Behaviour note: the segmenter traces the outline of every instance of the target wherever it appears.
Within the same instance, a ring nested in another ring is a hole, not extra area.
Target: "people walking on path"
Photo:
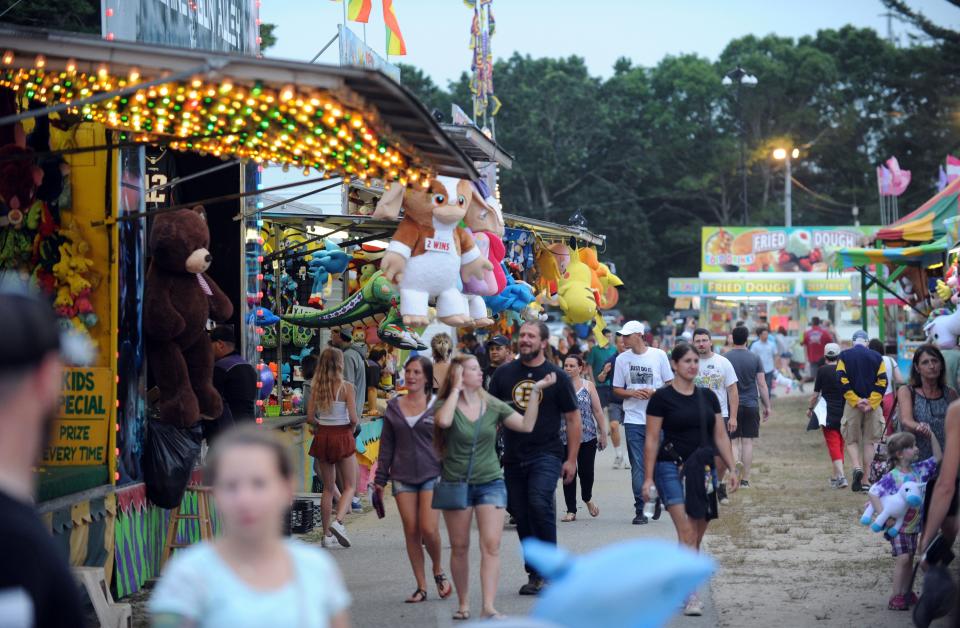
[[[780,354],[780,350],[775,339],[771,337],[767,328],[758,328],[757,333],[758,339],[750,346],[750,351],[760,358],[766,381],[767,390],[772,393],[775,375],[777,371],[777,361]]]
[[[627,350],[617,356],[613,379],[614,394],[623,399],[625,433],[632,477],[632,491],[634,496],[635,516],[632,523],[636,525],[648,524],[648,520],[643,511],[645,500],[642,492],[645,476],[646,411],[649,400],[656,390],[670,382],[674,377],[668,357],[662,350],[648,347],[643,338],[645,331],[643,324],[637,321],[628,321],[617,333],[623,337]]]
[[[771,405],[768,388],[768,382],[761,357],[755,352],[746,350],[748,331],[745,327],[733,328],[731,335],[734,347],[723,356],[733,365],[737,380],[738,402],[736,429],[730,435],[732,443],[734,459],[738,465],[738,476],[741,487],[748,487],[753,455],[753,441],[759,437],[759,423],[768,421],[771,411]]]
[[[603,365],[599,373],[595,373],[595,378],[598,385],[598,393],[600,384],[608,385],[609,397],[609,402],[606,408],[609,427],[610,441],[614,451],[613,469],[617,469],[621,467],[630,470],[629,460],[624,458],[624,454],[620,431],[624,418],[623,399],[613,392],[613,382],[616,360],[617,356],[626,350],[623,336],[617,332],[614,337],[615,352],[611,355]],[[601,404],[604,397],[601,396]]]
[[[944,354],[934,345],[922,345],[916,350],[912,361],[908,385],[901,387],[898,393],[898,405],[901,429],[915,434],[920,459],[926,459],[933,455],[933,442],[934,437],[941,443],[945,443],[945,430],[948,407],[952,402],[958,399],[958,393],[946,383]]]
[[[674,348],[670,357],[676,374],[670,384],[653,393],[646,410],[648,431],[645,446],[645,478],[642,488],[644,499],[650,499],[650,489],[655,485],[657,493],[671,517],[680,543],[699,552],[709,521],[718,517],[715,456],[719,455],[731,469],[734,463],[729,437],[722,421],[721,406],[718,397],[695,383],[701,371],[698,352],[688,345],[682,344]],[[702,615],[703,605],[694,593],[687,599],[684,615]],[[736,474],[730,477],[730,492],[736,491],[738,484]]]
[[[351,600],[336,564],[324,550],[283,536],[283,523],[294,497],[294,468],[285,444],[271,431],[247,424],[220,434],[208,458],[207,472],[223,533],[214,540],[205,541],[177,552],[165,567],[148,603],[153,626],[230,626],[240,628],[258,628],[264,626],[326,626],[344,628],[349,626],[348,608]]]
[[[316,427],[309,454],[318,461],[324,488],[321,499],[322,537],[321,542],[324,547],[332,545],[333,537],[344,547],[351,547],[343,521],[350,507],[356,484],[357,465],[355,456],[356,446],[354,431],[359,422],[355,403],[356,391],[353,384],[344,379],[344,353],[335,347],[326,347],[321,354],[311,384],[311,394],[307,401],[307,420]],[[338,503],[335,517],[331,521],[334,493],[332,489],[338,473],[342,480],[341,496]]]
[[[427,586],[425,572],[424,546],[432,561],[433,575],[439,597],[444,600],[452,593],[452,587],[443,571],[439,525],[439,512],[432,507],[433,491],[441,470],[434,442],[435,426],[432,387],[433,376],[431,360],[421,356],[409,359],[404,370],[406,395],[393,398],[388,403],[384,417],[374,489],[381,498],[388,479],[392,481],[393,494],[401,519],[407,552],[417,585],[416,591],[404,601],[408,603],[418,603],[427,600]]]
[[[502,365],[511,360],[511,344],[509,339],[502,335],[496,335],[486,342],[488,357],[487,365],[484,369],[484,387],[487,388],[494,372]]]
[[[806,349],[810,381],[816,381],[816,371],[823,362],[824,350],[827,344],[835,342],[833,335],[826,329],[821,326],[821,321],[819,317],[814,316],[811,320],[811,327],[806,330],[802,338],[801,343]]]
[[[935,474],[942,455],[939,443],[934,436],[931,440],[933,456],[924,459],[919,457],[915,435],[902,432],[890,437],[887,442],[887,452],[890,468],[870,489],[868,496],[875,513],[885,510],[879,496],[895,494],[905,482],[927,483]],[[921,509],[911,507],[906,511],[900,531],[890,540],[894,560],[893,593],[888,603],[889,610],[906,610],[917,602],[917,597],[911,588],[914,557],[916,553],[920,529]],[[883,526],[885,521],[876,521]]]
[[[508,430],[504,433],[505,449],[503,457],[504,475],[509,501],[509,510],[516,522],[518,536],[522,540],[530,536],[555,545],[557,520],[554,496],[558,480],[562,477],[565,484],[574,481],[581,437],[581,419],[575,393],[568,377],[560,368],[549,362],[544,355],[549,339],[549,330],[544,322],[532,321],[523,324],[519,331],[519,358],[499,368],[491,380],[489,390],[493,396],[510,404],[516,412],[526,411],[532,398],[539,392],[539,419],[531,433]],[[544,585],[544,580],[531,565],[525,565],[529,581],[520,588],[520,595],[537,595]],[[537,388],[537,383],[552,374],[557,383],[542,390]],[[565,450],[559,437],[561,422],[566,423],[567,443]]]
[[[0,514],[0,563],[3,567],[0,577],[0,625],[66,628],[85,624],[77,586],[68,564],[68,544],[53,540],[48,523],[42,521],[34,506],[35,468],[40,458],[62,395],[63,361],[60,327],[49,302],[27,292],[25,287],[8,275],[0,275],[0,315],[7,337],[0,348]]]
[[[836,370],[836,366],[841,350],[840,346],[835,343],[828,343],[824,354],[825,364],[819,368],[814,385],[814,393],[809,401],[807,415],[811,417],[822,396],[824,401],[826,414],[822,428],[823,435],[832,467],[831,486],[835,488],[848,488],[844,467],[844,441],[841,431],[841,423],[846,403]]]
[[[524,415],[520,415],[509,406],[483,390],[483,371],[474,355],[461,355],[454,357],[435,406],[435,439],[442,463],[441,482],[451,483],[456,490],[449,492],[435,492],[433,505],[443,511],[451,547],[451,572],[458,596],[458,609],[452,619],[465,620],[470,618],[469,593],[469,547],[471,522],[475,512],[480,539],[482,611],[484,618],[501,619],[494,605],[500,568],[499,553],[507,496],[507,490],[495,448],[497,425],[501,424],[509,430],[529,434],[533,433],[547,393],[558,381],[557,373],[549,371],[531,385],[527,392]],[[460,483],[466,484],[462,489],[456,486]]]
[[[881,356],[867,347],[869,337],[865,331],[859,330],[853,333],[853,347],[841,352],[836,369],[846,402],[841,423],[841,431],[854,468],[851,488],[855,493],[863,490],[864,464],[871,461],[877,444],[884,430],[884,422],[880,405],[887,386],[886,366]]]
[[[738,427],[739,392],[736,372],[728,359],[714,352],[710,332],[702,327],[694,330],[693,347],[699,355],[699,372],[695,385],[710,389],[717,396],[726,428],[729,434],[735,432]],[[720,503],[728,503],[726,476],[728,471],[735,471],[734,467],[728,468],[718,453],[717,470],[719,480],[718,497]]]
[[[599,515],[599,507],[592,501],[592,493],[594,478],[594,468],[596,452],[606,448],[606,424],[596,387],[581,374],[584,368],[584,361],[580,355],[569,355],[564,362],[564,370],[570,379],[575,392],[580,412],[582,429],[580,448],[578,453],[576,473],[579,478],[582,498],[591,516],[595,517]],[[563,485],[566,513],[560,521],[567,522],[575,521],[577,512],[576,487],[576,478],[571,482]],[[567,435],[561,423],[561,441],[567,445]]]

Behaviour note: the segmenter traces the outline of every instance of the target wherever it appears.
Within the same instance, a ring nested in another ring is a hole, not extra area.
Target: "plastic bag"
[[[172,509],[180,504],[201,449],[201,429],[199,424],[189,428],[183,428],[167,424],[149,419],[145,446],[142,461],[143,475],[148,499],[161,508]]]

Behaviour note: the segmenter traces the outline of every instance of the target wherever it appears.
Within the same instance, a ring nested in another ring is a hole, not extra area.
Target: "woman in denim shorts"
[[[433,442],[434,426],[433,408],[429,407],[432,399],[433,365],[429,359],[423,356],[410,358],[405,367],[405,384],[409,394],[390,400],[384,418],[374,489],[381,499],[388,477],[392,479],[393,494],[401,517],[407,551],[418,589],[404,602],[419,603],[427,599],[424,546],[430,556],[438,595],[442,599],[449,597],[453,589],[442,569],[441,540],[439,529],[439,512],[432,508],[433,490],[440,472],[440,465]]]
[[[494,605],[500,568],[499,549],[502,534],[507,495],[495,444],[498,425],[517,431],[529,433],[533,430],[539,411],[540,391],[556,382],[556,374],[551,374],[534,384],[524,416],[517,413],[508,405],[483,390],[483,371],[474,355],[458,355],[453,359],[435,405],[436,442],[441,454],[443,480],[453,482],[466,481],[468,485],[467,508],[443,511],[451,546],[451,571],[460,604],[452,619],[465,620],[470,619],[469,600],[469,567],[468,556],[471,522],[475,512],[480,536],[481,564],[482,613],[485,618],[501,618]]]
[[[721,410],[717,396],[710,389],[696,387],[695,380],[699,371],[699,356],[689,344],[680,344],[670,353],[675,376],[671,383],[656,391],[649,401],[647,412],[645,452],[645,479],[642,490],[644,500],[649,501],[651,488],[655,481],[658,495],[673,521],[679,542],[698,552],[709,521],[717,517],[715,454],[719,455],[730,469],[734,467],[731,444],[721,416]],[[686,601],[684,615],[702,615],[703,608],[695,592]],[[736,475],[731,475],[730,490],[734,493],[738,483]]]

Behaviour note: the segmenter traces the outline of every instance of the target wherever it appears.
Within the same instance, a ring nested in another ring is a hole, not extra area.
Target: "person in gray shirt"
[[[746,327],[735,327],[732,332],[733,348],[724,355],[732,364],[736,373],[739,398],[737,417],[738,421],[736,429],[731,435],[731,439],[741,488],[750,488],[749,475],[752,461],[753,439],[758,438],[761,419],[765,423],[770,417],[770,399],[763,365],[759,356],[745,348],[749,333]]]

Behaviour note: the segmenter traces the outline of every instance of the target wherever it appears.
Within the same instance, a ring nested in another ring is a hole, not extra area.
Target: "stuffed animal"
[[[487,314],[487,305],[482,297],[496,295],[506,287],[506,277],[501,265],[506,253],[502,238],[505,229],[499,204],[494,197],[485,198],[481,188],[474,184],[473,191],[474,197],[464,220],[468,232],[474,239],[484,258],[489,260],[493,267],[490,271],[485,272],[482,279],[463,277],[463,284],[469,312],[475,326],[489,326],[494,322]]]
[[[597,296],[591,287],[591,269],[577,257],[573,257],[569,262],[558,287],[559,303],[566,321],[572,324],[583,323],[593,320],[597,313]]]
[[[893,526],[888,529],[887,533],[891,538],[898,535],[908,510],[912,508],[919,508],[923,502],[924,484],[908,481],[902,484],[896,493],[888,495],[879,496],[883,509],[873,518],[875,513],[873,503],[868,504],[860,520],[861,525],[870,525],[873,532],[883,532],[887,519],[895,519]]]
[[[942,350],[957,348],[960,335],[960,310],[953,312],[945,308],[940,308],[931,312],[923,328],[930,342]]]
[[[430,181],[428,187],[405,188],[395,183],[388,188],[378,203],[374,216],[378,218],[396,218],[403,206],[404,215],[381,262],[381,271],[387,279],[397,284],[400,290],[400,312],[407,327],[425,326],[429,323],[428,312],[430,297],[436,297],[438,320],[452,326],[463,326],[471,321],[463,296],[457,287],[461,276],[482,278],[484,273],[492,269],[491,263],[482,257],[472,238],[458,225],[470,208],[474,196],[470,181],[439,177]]]
[[[146,279],[143,310],[143,320],[149,364],[160,392],[160,399],[157,405],[160,421],[179,426],[191,426],[198,422],[202,416],[219,417],[222,411],[222,399],[212,384],[213,368],[213,350],[205,328],[208,318],[222,323],[232,315],[233,307],[229,299],[205,272],[210,266],[212,258],[208,250],[210,237],[202,206],[192,210],[186,209],[157,214],[154,219],[149,239],[152,260]]]
[[[308,262],[309,272],[313,279],[313,283],[308,303],[312,306],[322,306],[324,292],[329,281],[333,275],[338,275],[345,272],[350,261],[350,256],[342,251],[336,244],[327,239],[325,248],[313,252],[312,259]]]

